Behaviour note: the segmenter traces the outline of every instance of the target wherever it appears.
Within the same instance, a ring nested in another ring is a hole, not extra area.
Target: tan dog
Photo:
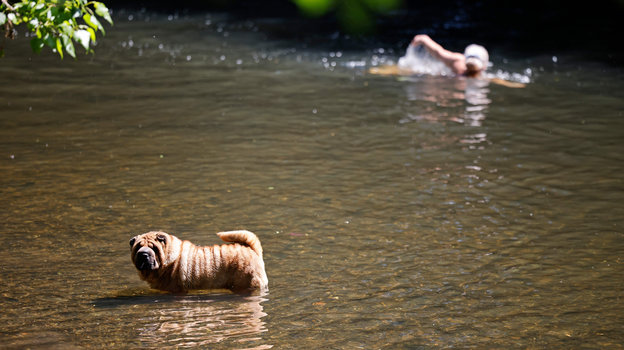
[[[255,290],[268,290],[268,281],[262,256],[262,248],[259,240],[254,233],[243,230],[216,233],[223,241],[235,243],[231,244],[208,246],[197,246],[186,240],[181,240],[174,236],[163,232],[152,231],[134,237],[129,241],[130,245],[133,263],[138,270],[140,278],[148,282],[152,288],[175,293],[182,293],[194,289],[229,289],[234,291]]]

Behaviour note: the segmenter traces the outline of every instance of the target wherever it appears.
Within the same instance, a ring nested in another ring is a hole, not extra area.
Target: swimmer
[[[489,56],[487,51],[483,46],[472,44],[467,47],[464,53],[453,52],[445,49],[433,40],[427,35],[421,34],[414,37],[410,45],[417,47],[421,45],[426,48],[431,55],[442,62],[456,74],[468,77],[477,77],[488,67]]]
[[[484,73],[488,66],[489,60],[489,56],[487,51],[483,46],[472,44],[467,47],[463,53],[449,51],[433,40],[428,35],[420,34],[414,37],[409,46],[415,47],[422,46],[436,59],[443,63],[457,75],[472,78],[484,78],[493,83],[513,88],[520,88],[525,87],[525,84],[512,82],[497,78],[490,78],[484,77]],[[386,66],[369,68],[369,73],[380,75],[410,75],[415,73],[411,70],[395,65],[390,65]]]

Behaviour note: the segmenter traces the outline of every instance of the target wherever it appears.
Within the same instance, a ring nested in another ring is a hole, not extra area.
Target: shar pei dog
[[[199,289],[227,289],[237,292],[256,290],[264,291],[268,290],[268,280],[265,270],[261,244],[257,236],[253,233],[245,230],[216,233],[222,240],[233,244],[206,246],[198,246],[186,240],[182,240],[173,235],[164,232],[154,231],[138,235],[130,239],[131,259],[141,279],[149,283],[152,288],[173,293],[185,293],[190,290]]]

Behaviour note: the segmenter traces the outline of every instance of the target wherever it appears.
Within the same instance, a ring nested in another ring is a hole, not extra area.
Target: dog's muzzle
[[[141,247],[137,252],[135,258],[135,265],[137,269],[142,270],[154,270],[158,268],[158,263],[156,259],[154,251],[148,247]]]

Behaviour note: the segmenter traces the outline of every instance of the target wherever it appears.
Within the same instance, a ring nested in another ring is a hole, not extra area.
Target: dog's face
[[[131,238],[129,242],[131,251],[131,255],[133,263],[138,270],[142,272],[148,273],[151,271],[157,270],[166,262],[167,250],[167,246],[171,241],[171,236],[163,232],[148,232]]]

